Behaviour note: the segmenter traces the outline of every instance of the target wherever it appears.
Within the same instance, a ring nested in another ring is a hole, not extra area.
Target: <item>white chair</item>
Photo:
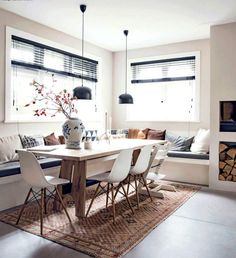
[[[116,159],[110,172],[111,173],[104,173],[96,175],[88,179],[96,180],[99,182],[89,206],[86,214],[86,218],[88,215],[90,210],[96,196],[97,196],[101,193],[103,193],[107,186],[106,195],[106,207],[108,206],[109,192],[111,191],[112,196],[111,198],[113,213],[113,221],[115,224],[115,198],[120,188],[122,188],[123,192],[122,194],[124,195],[133,214],[134,212],[130,203],[126,192],[122,181],[127,177],[130,170],[132,158],[133,149],[127,149],[121,151]],[[116,189],[114,188],[114,184],[118,184],[118,185]],[[105,186],[101,185],[102,182],[106,182]],[[100,192],[99,190],[100,187]]]
[[[20,211],[16,224],[18,224],[23,213],[24,209],[28,202],[34,200],[39,204],[40,212],[40,234],[43,235],[43,213],[46,212],[46,191],[48,190],[49,194],[55,198],[53,193],[55,192],[68,218],[71,224],[71,220],[58,189],[58,185],[68,184],[70,181],[66,179],[58,178],[51,176],[45,176],[43,171],[38,161],[34,155],[30,152],[23,150],[18,151],[19,156],[21,171],[22,176],[25,182],[31,187],[27,195],[24,203]],[[53,192],[48,189],[50,187],[55,187]],[[36,197],[41,197],[40,204]],[[30,200],[28,199],[32,193],[32,196]]]
[[[175,187],[171,185],[161,183],[161,180],[165,178],[165,175],[159,173],[160,169],[164,162],[167,156],[167,154],[169,147],[169,143],[167,143],[165,144],[160,146],[156,154],[150,167],[150,171],[147,172],[145,176],[147,180],[149,180],[152,182],[148,184],[151,188],[151,191],[148,193],[152,195],[151,196],[160,198],[164,198],[164,194],[159,190],[176,191]],[[144,192],[142,191],[141,191],[142,193]]]
[[[149,165],[151,157],[151,154],[153,149],[153,145],[147,145],[142,148],[137,160],[134,166],[130,171],[128,180],[127,193],[129,192],[129,187],[132,186],[131,182],[131,178],[135,179],[134,180],[135,186],[134,188],[136,193],[137,205],[139,209],[139,193],[140,185],[146,186],[145,187],[147,192],[152,202],[152,198],[149,191],[144,175],[147,170],[149,170]],[[139,182],[139,187],[138,185]]]

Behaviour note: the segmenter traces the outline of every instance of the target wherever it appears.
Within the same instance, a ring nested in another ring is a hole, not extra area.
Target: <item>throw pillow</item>
[[[164,140],[165,138],[165,136],[166,130],[162,131],[160,130],[156,130],[150,129],[147,134],[147,139],[154,140]]]
[[[203,128],[199,129],[194,139],[194,141],[191,147],[191,152],[198,153],[207,153],[209,152],[210,138],[210,130],[208,129],[201,129]]]
[[[140,130],[141,129],[129,129],[128,134],[128,138],[131,139],[137,139],[138,138],[138,134]]]
[[[58,137],[60,144],[65,144],[65,139],[63,135],[62,135],[58,136]]]
[[[13,135],[15,136],[11,136],[1,137],[0,140],[0,164],[11,161],[17,161],[18,159],[18,155],[16,152],[17,149],[22,149],[23,147],[19,136],[17,135]]]
[[[51,134],[45,137],[44,138],[45,145],[59,145],[60,143],[59,139],[56,137],[54,133],[51,133]]]
[[[43,136],[32,136],[20,135],[20,137],[23,148],[29,148],[37,146],[44,145],[44,143]]]
[[[169,142],[171,143],[169,148],[173,151],[190,151],[190,147],[193,141],[194,137],[184,137],[175,135],[168,132],[167,131],[165,139]]]
[[[97,138],[97,130],[85,130],[84,135],[84,140],[88,141],[92,140],[90,141],[95,141]]]
[[[149,130],[149,128],[147,128],[143,130],[137,129],[129,129],[128,132],[128,138],[131,139],[147,139],[147,134]]]

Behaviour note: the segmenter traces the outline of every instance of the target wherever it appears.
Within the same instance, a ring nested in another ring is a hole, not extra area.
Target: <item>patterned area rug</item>
[[[74,206],[68,202],[68,210],[73,222],[71,226],[64,212],[53,212],[52,207],[52,203],[48,202],[48,213],[44,218],[44,238],[51,240],[60,244],[95,257],[102,258],[121,257],[129,251],[135,246],[149,233],[159,224],[169,216],[201,188],[197,187],[175,184],[176,192],[163,191],[165,195],[164,199],[153,198],[153,202],[146,196],[140,194],[140,209],[135,209],[135,215],[133,215],[127,205],[126,201],[123,197],[118,196],[116,204],[116,224],[112,223],[112,210],[110,206],[107,210],[105,204],[105,193],[95,199],[88,218],[78,219],[74,214]],[[25,210],[20,222],[18,228],[39,236],[39,224],[38,209],[36,204],[29,204]],[[17,207],[0,213],[0,219],[1,221],[15,226],[16,219],[19,212],[20,207]],[[86,204],[87,208],[94,189],[88,188],[87,193],[88,199]],[[135,195],[131,195],[130,200],[134,207],[136,203]]]

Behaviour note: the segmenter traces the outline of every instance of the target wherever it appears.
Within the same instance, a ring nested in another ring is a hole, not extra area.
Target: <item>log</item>
[[[236,176],[236,168],[234,167],[231,172],[232,175]]]
[[[232,181],[233,177],[234,176],[230,175],[226,178],[226,181]]]
[[[226,165],[223,170],[225,174],[226,172],[227,174],[228,175],[229,175],[232,169],[233,168],[229,165]]]
[[[225,181],[225,177],[223,175],[219,175],[219,180],[224,181]]]
[[[221,161],[219,163],[219,167],[220,169],[224,169],[224,168],[226,164],[225,162]]]
[[[234,148],[230,148],[227,152],[227,153],[233,160],[235,157],[236,153],[236,149]]]
[[[224,150],[228,148],[228,146],[226,144],[220,143],[219,147],[219,151],[220,153],[224,151]]]
[[[234,166],[235,162],[233,159],[229,159],[231,160],[226,160],[225,162],[232,167]]]

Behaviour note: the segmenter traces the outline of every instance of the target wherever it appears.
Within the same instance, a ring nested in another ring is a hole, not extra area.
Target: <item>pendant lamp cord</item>
[[[84,64],[84,12],[82,12],[82,88],[83,86],[83,70],[84,66],[83,68]]]
[[[128,80],[127,75],[127,42],[128,30],[124,30],[124,33],[126,37],[126,47],[125,60],[126,60],[125,67],[125,80],[126,78],[125,85],[125,94],[127,94],[127,78]]]

